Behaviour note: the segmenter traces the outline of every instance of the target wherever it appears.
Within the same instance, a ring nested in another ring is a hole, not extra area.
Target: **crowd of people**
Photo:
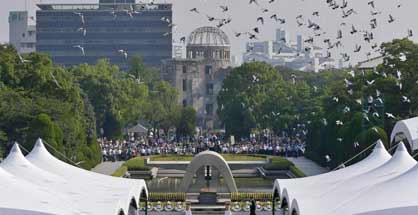
[[[104,138],[99,139],[99,143],[101,148],[104,161],[113,161],[128,160],[133,157],[140,156],[175,154],[183,155],[184,154],[196,154],[206,150],[210,150],[225,154],[260,154],[275,155],[287,157],[298,157],[303,155],[305,148],[306,131],[303,129],[295,129],[291,132],[283,132],[279,135],[274,135],[266,131],[258,134],[251,134],[249,138],[244,138],[236,141],[232,138],[227,138],[221,135],[217,134],[202,135],[197,138],[183,138],[176,141],[172,137],[171,141],[161,137],[159,138],[152,135],[135,137],[130,135],[130,137],[124,140],[108,140]]]

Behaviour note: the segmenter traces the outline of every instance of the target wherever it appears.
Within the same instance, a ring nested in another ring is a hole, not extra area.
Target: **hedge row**
[[[133,158],[127,161],[126,161],[124,165],[126,165],[129,171],[147,171],[151,169],[152,168],[148,167],[145,163],[145,158],[139,157],[135,157],[137,158]]]
[[[282,170],[286,170],[290,171],[297,177],[305,177],[306,175],[300,170],[290,161],[282,157],[271,157],[271,163],[263,166],[264,169],[274,171]]]

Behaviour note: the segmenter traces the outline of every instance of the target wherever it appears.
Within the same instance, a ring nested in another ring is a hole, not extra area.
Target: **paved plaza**
[[[302,171],[306,176],[310,176],[322,174],[328,172],[329,170],[308,159],[304,157],[292,158],[294,157],[287,157],[288,160],[294,163],[296,167]]]

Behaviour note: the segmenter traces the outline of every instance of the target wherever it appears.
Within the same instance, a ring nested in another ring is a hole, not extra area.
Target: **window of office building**
[[[206,114],[209,115],[213,115],[213,104],[206,104]]]
[[[183,103],[183,107],[186,107],[187,105],[187,100],[185,98],[182,103]]]
[[[205,68],[205,74],[208,75],[212,74],[212,65],[206,65]]]
[[[182,66],[182,71],[183,73],[187,73],[187,66],[185,65]]]
[[[214,85],[212,83],[208,83],[210,84],[207,84],[207,89],[206,87],[207,91],[207,95],[213,95],[213,93]]]
[[[183,91],[187,91],[187,79],[183,79],[183,81],[182,85]]]

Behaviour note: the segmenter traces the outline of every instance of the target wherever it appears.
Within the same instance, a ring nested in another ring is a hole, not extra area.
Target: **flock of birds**
[[[314,46],[321,47],[327,50],[326,57],[331,58],[335,50],[344,46],[345,34],[354,35],[360,35],[366,44],[356,44],[353,50],[354,55],[360,53],[369,45],[370,51],[365,52],[367,59],[374,55],[379,55],[381,51],[380,46],[376,40],[375,32],[377,28],[385,24],[392,24],[396,22],[396,18],[391,13],[385,14],[379,10],[377,5],[374,0],[365,1],[365,6],[370,7],[370,11],[369,28],[361,29],[353,23],[349,23],[348,18],[358,14],[355,8],[350,7],[349,0],[323,0],[332,11],[336,11],[340,10],[340,15],[342,19],[335,36],[332,36],[332,32],[328,32],[317,22],[320,18],[320,11],[313,11],[309,14],[299,14],[295,16],[295,24],[300,30],[309,32],[304,42],[306,47],[304,51],[309,52]],[[278,0],[249,0],[248,4],[254,7],[254,13],[258,12],[262,14],[256,18],[257,25],[251,27],[245,31],[235,32],[235,37],[246,37],[250,40],[258,40],[259,36],[264,25],[267,20],[272,20],[279,25],[283,25],[289,22],[285,17],[281,17],[271,9],[274,3],[278,3]],[[217,17],[204,13],[205,9],[201,9],[195,7],[188,10],[192,13],[200,15],[219,28],[224,27],[232,22],[231,16],[223,17]],[[351,54],[345,48],[344,51],[336,51],[344,62],[350,62],[352,59]],[[224,13],[228,13],[231,9],[229,5],[219,5],[219,9]],[[413,37],[413,31],[409,28],[405,37]],[[396,3],[396,10],[402,7],[402,3]],[[286,38],[279,38],[282,42],[287,43]]]
[[[140,15],[142,10],[146,10],[150,8],[155,6],[154,0],[148,3],[140,2],[134,5],[129,3],[126,8],[118,9],[112,8],[109,13],[109,16],[111,16],[113,21],[118,21],[121,17],[126,16],[130,18],[130,19],[134,19],[135,17]],[[80,23],[80,27],[76,31],[80,33],[83,39],[80,44],[72,46],[79,50],[82,56],[86,56],[86,51],[84,45],[84,39],[87,35],[87,31],[86,18],[82,12],[73,12],[74,16],[79,17]],[[168,36],[174,32],[176,27],[176,23],[175,25],[170,18],[166,17],[161,17],[161,21],[167,24],[170,30],[162,35],[164,36]],[[128,51],[125,49],[116,49],[115,51],[118,53],[126,60],[128,59]]]
[[[361,29],[354,24],[350,24],[345,21],[341,22],[335,36],[331,36],[332,32],[327,32],[316,20],[320,19],[320,11],[313,11],[309,14],[298,14],[295,18],[296,25],[302,30],[306,30],[310,31],[304,41],[305,45],[305,52],[309,51],[315,46],[322,47],[327,50],[326,57],[330,58],[334,57],[332,53],[339,48],[344,47],[344,41],[345,35],[360,35],[366,44],[356,44],[353,50],[354,54],[362,53],[366,46],[369,46],[369,51],[365,52],[367,59],[376,53],[378,54],[382,51],[379,44],[375,41],[376,35],[375,31],[378,27],[383,26],[383,23],[392,24],[396,22],[396,18],[391,14],[386,14],[388,17],[382,17],[383,12],[378,10],[375,0],[365,2],[370,9],[369,29]],[[285,17],[281,17],[270,9],[274,3],[278,3],[278,0],[249,0],[248,5],[254,8],[255,12],[260,11],[261,15],[256,17],[257,25],[249,28],[246,31],[234,32],[235,38],[246,37],[250,40],[258,40],[263,27],[267,19],[272,20],[279,25],[283,25],[289,22]],[[227,27],[234,21],[229,13],[233,8],[226,3],[218,6],[221,13],[225,15],[221,17],[216,17],[205,12],[206,10],[205,5],[200,8],[194,7],[188,10],[190,13],[198,15],[212,24],[219,28]],[[126,8],[119,10],[112,9],[108,14],[116,20],[121,16],[127,16],[132,19],[136,16],[140,15],[142,10],[146,9],[151,6],[155,5],[154,0],[148,3],[141,2],[136,6],[130,5]],[[348,0],[324,0],[328,7],[333,11],[340,10],[342,19],[344,20],[359,13],[353,8],[351,8]],[[84,38],[87,34],[86,21],[83,12],[74,12],[74,15],[79,17],[81,25],[77,30]],[[163,36],[169,36],[176,32],[177,25],[168,17],[161,17],[161,21],[167,24],[170,30],[164,33]],[[336,51],[344,62],[349,62],[352,58],[350,53],[345,48],[344,51]],[[86,51],[82,43],[72,47],[79,49],[82,56],[86,56]],[[128,51],[123,49],[117,49],[116,52],[126,59],[128,59]],[[408,28],[406,37],[413,37],[413,31]],[[186,37],[183,36],[178,39],[182,43],[186,43]],[[287,43],[286,38],[279,38],[282,42]],[[401,8],[402,4],[398,3],[395,8]],[[268,6],[261,4],[267,2]],[[177,42],[174,38],[172,42]]]
[[[295,18],[296,27],[303,28],[310,33],[304,41],[306,45],[305,51],[309,51],[314,45],[323,44],[328,51],[325,57],[332,58],[331,51],[344,46],[344,39],[345,35],[355,35],[359,34],[362,37],[363,43],[356,44],[352,52],[360,54],[366,45],[371,51],[365,53],[367,57],[371,56],[373,52],[380,54],[382,51],[379,44],[375,40],[376,36],[374,31],[385,23],[389,25],[395,23],[397,19],[391,14],[383,14],[378,8],[374,0],[369,0],[364,3],[370,10],[369,28],[365,29],[361,29],[354,24],[345,21],[341,22],[335,36],[331,36],[331,33],[324,30],[315,20],[320,17],[320,11],[314,11],[310,14],[298,14]],[[237,38],[246,36],[250,40],[257,40],[265,23],[268,19],[272,20],[279,25],[287,24],[288,20],[271,11],[269,6],[263,6],[260,0],[249,0],[248,5],[260,11],[262,15],[256,18],[257,26],[250,27],[248,30],[234,33]],[[397,119],[394,114],[386,112],[382,117],[374,107],[374,104],[383,104],[382,93],[377,89],[375,94],[367,97],[366,102],[361,98],[355,99],[356,103],[367,106],[363,113],[363,119],[370,122],[370,117],[380,118],[385,117],[389,119]],[[204,8],[199,8],[195,7],[188,10],[190,13],[198,15],[202,17],[219,28],[225,27],[231,24],[233,20],[228,14],[232,8],[226,4],[224,5],[218,5],[219,9],[226,17],[216,17],[206,13]],[[350,7],[349,0],[324,0],[330,10],[335,11],[340,10],[341,18],[346,21],[350,17],[358,14],[355,8]],[[147,4],[141,4],[139,9],[132,6],[122,10],[111,10],[109,13],[113,20],[117,20],[121,16],[127,16],[132,19],[141,13],[140,11],[148,6],[154,5],[154,0]],[[74,11],[74,15],[79,17],[81,25],[76,31],[80,33],[83,38],[87,36],[86,20],[83,13]],[[168,17],[161,17],[161,21],[167,24],[170,30],[162,36],[168,36],[174,33],[176,26]],[[350,96],[354,96],[353,84],[350,80],[346,79],[344,81],[347,92]],[[401,93],[402,91],[402,72],[397,70],[396,75],[397,81],[396,85]],[[340,53],[342,59],[346,62],[351,61],[351,55],[346,51]],[[123,49],[116,50],[123,58],[128,59],[128,51]],[[72,46],[80,50],[81,55],[86,56],[85,48],[81,45]],[[404,95],[400,98],[402,103],[411,103],[411,99]],[[348,76],[353,78],[357,75],[365,76],[364,72],[358,75],[355,71],[349,71]],[[375,80],[365,80],[365,86],[371,86],[375,84]],[[349,106],[345,106],[341,113],[346,114],[352,110]],[[405,36],[409,38],[413,36],[413,31],[408,29]],[[297,77],[293,74],[291,77],[291,83],[296,84]],[[338,126],[343,126],[344,122],[341,119],[334,122]],[[379,76],[387,79],[388,74],[375,72]],[[331,100],[337,104],[340,103],[340,99],[335,96]],[[275,4],[278,0],[263,0],[270,4]],[[321,121],[326,127],[328,124],[328,120],[324,117]],[[31,62],[24,59],[19,54],[19,58],[22,63]],[[253,82],[258,82],[259,78],[255,75],[252,76]],[[179,41],[186,43],[186,37],[182,36]],[[402,7],[402,3],[397,3],[395,10]],[[355,142],[352,147],[356,148],[359,147],[359,142]],[[331,157],[326,154],[325,159],[330,163]],[[279,116],[280,113],[272,112],[273,117]],[[52,73],[51,74],[57,86],[60,86],[56,80]],[[336,142],[343,142],[343,138],[339,137]],[[313,86],[314,92],[318,90],[318,86]],[[282,42],[287,42],[285,38],[281,38]],[[244,108],[246,104],[241,104]]]
[[[380,11],[377,4],[374,0],[369,0],[364,2],[364,6],[370,8],[370,13],[368,23],[368,28],[362,28],[353,23],[349,23],[349,18],[359,14],[355,8],[351,7],[349,0],[323,0],[331,11],[340,11],[341,19],[343,20],[337,28],[336,35],[326,31],[317,21],[320,17],[320,11],[313,11],[309,14],[298,14],[295,18],[295,23],[297,27],[309,32],[308,37],[303,41],[306,45],[305,51],[309,51],[315,46],[322,47],[327,50],[326,57],[331,59],[332,55],[332,51],[340,52],[341,58],[344,62],[350,62],[352,59],[352,53],[357,54],[364,54],[368,59],[373,55],[380,56],[383,51],[376,39],[377,29],[389,25],[393,25],[397,20],[393,14]],[[268,19],[273,21],[280,25],[285,25],[288,21],[285,17],[279,17],[279,15],[270,10],[271,6],[263,6],[263,3],[273,4],[279,1],[275,0],[249,0],[248,5],[254,6],[255,12],[260,11],[261,16],[257,16],[256,21],[257,25],[250,27],[245,31],[235,32],[235,37],[247,37],[248,40],[258,40],[261,30]],[[362,98],[355,99],[355,102],[363,106],[367,106],[362,114],[364,120],[369,122],[371,117],[378,118],[397,119],[393,113],[385,112],[382,117],[375,106],[384,104],[381,91],[376,90],[375,95],[367,96],[364,102]],[[201,16],[219,28],[225,27],[232,22],[232,18],[216,17],[204,13],[205,9],[193,7],[188,12]],[[344,40],[346,35],[359,36],[360,38],[350,54],[346,47],[341,51],[335,50],[344,46]],[[346,79],[344,81],[347,92],[351,97],[354,93],[354,85],[350,80]],[[402,74],[399,70],[395,73],[397,81],[396,86],[402,95]],[[399,102],[403,104],[407,104],[411,103],[411,99],[404,94]],[[222,13],[228,13],[231,8],[227,5],[220,5],[218,6]],[[354,71],[349,71],[348,75],[353,78],[357,75],[367,76],[364,73],[358,74]],[[364,84],[367,86],[374,86],[376,80],[365,80]],[[413,33],[412,29],[407,29],[405,36],[407,38],[413,37]],[[352,110],[349,106],[345,106],[342,111],[343,115],[348,113]],[[270,116],[265,116],[266,118],[280,116],[279,112],[272,112]],[[296,75],[291,74],[291,83],[294,85],[297,79]],[[388,74],[375,71],[376,75],[387,78]],[[338,126],[343,126],[345,122],[336,119],[335,124]],[[395,6],[394,10],[402,8],[402,4],[398,1]],[[321,119],[324,126],[328,126],[328,121],[325,117]],[[333,97],[332,101],[336,103],[342,103],[338,97]],[[253,74],[252,79],[254,83],[259,81],[257,76]],[[243,103],[240,103],[242,107],[251,110],[252,106],[248,107]],[[361,145],[357,142],[354,142],[352,147],[357,148]],[[327,162],[331,162],[331,157],[327,154],[325,158]],[[339,137],[335,140],[342,143],[344,141],[342,137]],[[286,38],[279,38],[282,42],[287,43]],[[314,93],[318,90],[318,86],[313,86]],[[378,132],[377,128],[373,128],[374,132]],[[405,58],[400,60],[406,60]]]

